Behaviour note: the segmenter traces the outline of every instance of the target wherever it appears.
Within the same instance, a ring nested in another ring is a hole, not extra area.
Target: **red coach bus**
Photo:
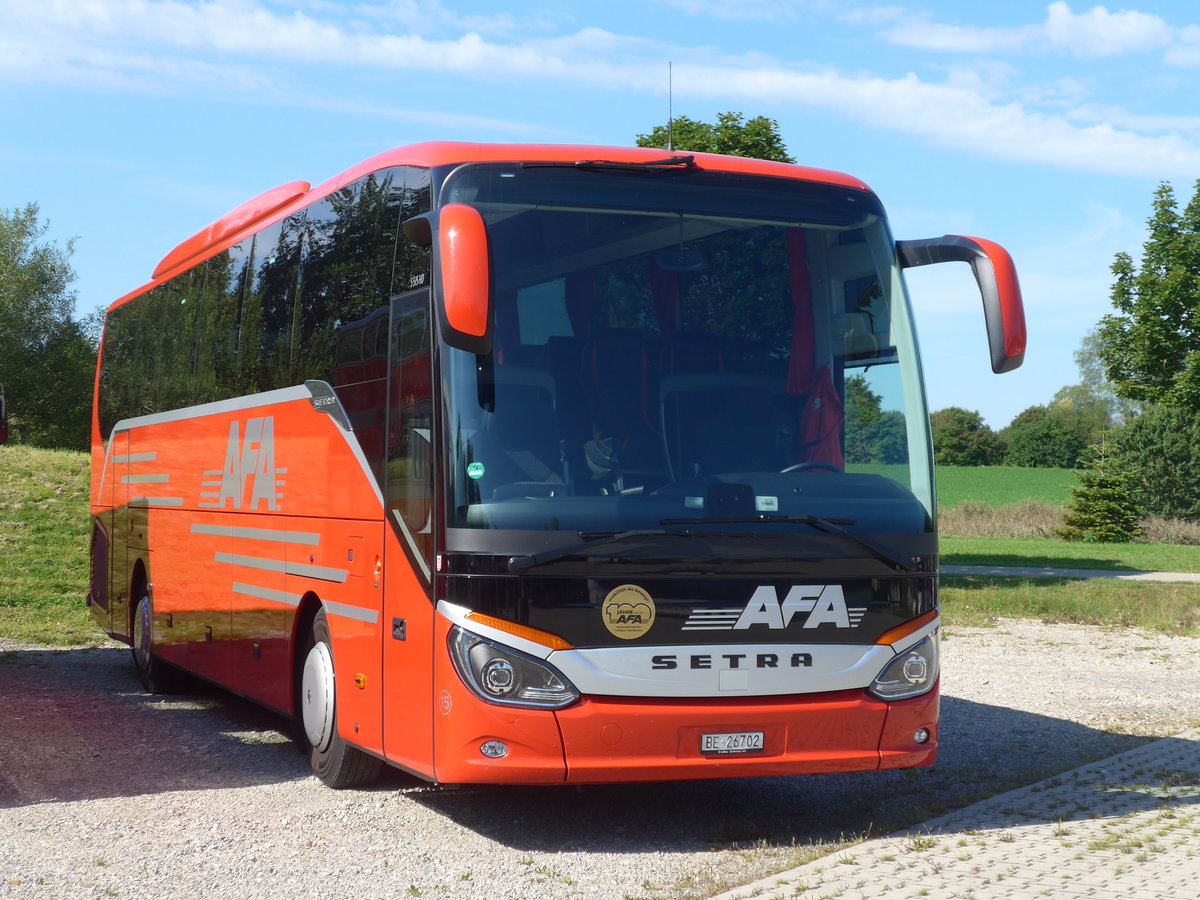
[[[937,754],[939,701],[937,555],[932,457],[920,365],[902,269],[951,259],[971,263],[981,290],[993,370],[1019,366],[1026,342],[1020,292],[1010,257],[994,243],[965,236],[894,242],[878,199],[861,181],[839,173],[749,159],[635,149],[430,143],[388,151],[317,187],[291,182],[255,198],[182,243],[160,262],[150,283],[115,302],[107,313],[96,386],[93,436],[91,612],[108,633],[129,643],[144,685],[159,691],[182,669],[297,719],[316,775],[335,788],[368,782],[388,763],[435,782],[576,783],[855,771],[930,765]]]

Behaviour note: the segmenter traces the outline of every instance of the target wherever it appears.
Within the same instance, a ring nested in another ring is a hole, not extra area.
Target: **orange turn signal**
[[[554,650],[568,650],[573,648],[572,644],[553,634],[498,618],[476,612],[471,612],[465,617],[469,620],[550,648]]]
[[[934,609],[918,617],[908,621],[885,632],[874,641],[876,645],[894,645],[937,619],[939,611]]]

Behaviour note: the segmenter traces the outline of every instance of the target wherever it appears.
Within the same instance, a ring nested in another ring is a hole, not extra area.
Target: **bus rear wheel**
[[[301,664],[297,707],[299,711],[301,738],[307,744],[310,766],[314,774],[327,786],[339,789],[365,785],[375,781],[382,768],[382,761],[348,744],[338,733],[336,710],[336,687],[330,633],[326,616],[322,609],[314,618]]]
[[[152,694],[169,693],[178,689],[180,680],[178,671],[163,661],[154,654],[152,633],[153,611],[152,600],[148,590],[143,589],[136,606],[132,626],[132,656],[136,671],[146,691]]]

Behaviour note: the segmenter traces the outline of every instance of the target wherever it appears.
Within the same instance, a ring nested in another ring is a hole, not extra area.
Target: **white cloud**
[[[908,15],[908,10],[904,6],[890,5],[884,6],[873,6],[854,9],[842,9],[836,14],[839,21],[850,25],[874,27],[881,27],[904,17]]]
[[[672,47],[662,42],[590,28],[553,38],[500,42],[473,31],[442,39],[372,29],[363,23],[319,18],[319,10],[278,12],[256,0],[47,0],[35,6],[20,4],[0,45],[0,77],[12,80],[88,78],[88,84],[146,81],[163,91],[174,81],[217,85],[229,71],[248,89],[265,94],[275,89],[271,75],[287,64],[447,73],[494,83],[550,79],[600,90],[658,94],[665,90],[664,60],[675,59],[675,97],[818,107],[874,127],[989,158],[1098,173],[1162,178],[1193,177],[1200,169],[1200,149],[1177,128],[1146,128],[1132,119],[1124,124],[1093,115],[1049,115],[1020,102],[996,100],[1007,71],[1004,66],[979,76],[954,73],[942,83],[927,82],[912,74],[897,78],[785,65],[760,55],[724,58],[707,48]],[[1079,16],[1097,36],[1127,20],[1093,12]],[[1144,46],[1155,29],[1146,27],[1122,46]]]
[[[824,107],[881,128],[921,137],[939,145],[964,150],[989,158],[1107,174],[1153,177],[1193,177],[1200,169],[1200,147],[1176,135],[1145,136],[1103,124],[1079,127],[1064,118],[1031,111],[1016,101],[997,105],[973,90],[923,82],[912,73],[904,78],[848,77],[832,71],[806,73],[777,69],[770,71],[741,71],[725,68],[690,73],[683,79],[691,89],[712,97],[739,96],[782,102],[791,97],[805,104]]]
[[[746,20],[775,21],[795,18],[797,8],[805,5],[795,0],[653,0],[653,1],[679,10],[687,14],[729,20]]]
[[[938,52],[975,53],[1014,52],[1027,45],[1037,37],[1037,26],[1002,28],[985,28],[935,23],[926,16],[912,21],[907,21],[886,31],[884,36],[893,43],[910,48]]]
[[[1111,14],[1104,6],[1097,6],[1081,14],[1073,13],[1067,3],[1058,0],[1049,6],[1047,19],[1041,27],[1046,40],[1053,46],[1081,56],[1111,56],[1134,52],[1150,51],[1169,44],[1173,40],[1174,29],[1158,16],[1131,10],[1122,10]]]
[[[1159,16],[1131,10],[1109,12],[1105,6],[1096,6],[1082,13],[1075,13],[1065,1],[1057,0],[1047,7],[1046,18],[1040,23],[1011,27],[983,27],[940,24],[926,18],[901,24],[885,32],[885,37],[896,44],[917,49],[943,52],[972,53],[1016,52],[1027,49],[1051,49],[1086,57],[1106,57],[1169,47],[1177,38],[1177,31]]]
[[[1181,116],[1161,114],[1157,115],[1138,113],[1119,107],[1097,104],[1084,104],[1071,109],[1066,115],[1070,120],[1095,124],[1104,123],[1142,133],[1173,133],[1182,132],[1200,136],[1200,116]]]
[[[1168,64],[1188,68],[1200,68],[1200,26],[1189,25],[1180,31],[1177,42],[1168,49],[1165,60]]]

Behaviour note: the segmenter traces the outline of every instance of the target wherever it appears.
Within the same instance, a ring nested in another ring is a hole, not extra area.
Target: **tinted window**
[[[362,330],[374,316],[386,319],[393,282],[428,283],[429,252],[404,241],[397,253],[396,237],[400,220],[428,210],[429,182],[425,170],[398,168],[369,175],[295,215],[271,225],[185,273],[110,312],[105,325],[104,370],[99,414],[102,433],[106,438],[119,420],[300,384],[307,379],[321,379],[340,387],[386,377],[385,352],[388,329],[380,323],[369,335]],[[372,442],[380,469],[385,452],[382,432],[386,390],[379,389],[368,398],[361,389],[352,400],[356,409],[373,408],[367,428],[376,427],[378,435],[360,434],[365,447]],[[341,339],[354,348],[357,369],[336,357]]]

